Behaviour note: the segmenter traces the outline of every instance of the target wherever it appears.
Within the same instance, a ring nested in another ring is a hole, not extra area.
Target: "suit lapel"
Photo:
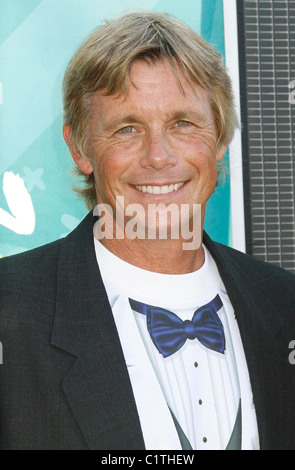
[[[279,417],[280,410],[284,410],[284,403],[278,403],[282,394],[276,392],[280,386],[278,382],[278,377],[284,377],[285,362],[279,358],[286,357],[285,344],[280,344],[277,338],[283,327],[281,319],[268,297],[261,290],[261,285],[258,281],[260,273],[253,268],[252,262],[247,266],[246,258],[240,259],[241,254],[224,246],[214,242],[205,234],[204,242],[214,258],[235,312],[242,340],[249,372],[258,424],[260,443],[262,449],[270,448],[274,438],[275,426],[276,422],[282,421],[282,417]],[[275,436],[276,442],[283,436]],[[255,267],[259,270],[259,262]]]
[[[51,343],[76,357],[74,364],[63,381],[62,386],[69,404],[87,443],[90,449],[144,449],[144,444],[136,407],[122,350],[111,310],[96,261],[93,239],[93,217],[91,212],[73,233],[64,239],[59,261],[57,277],[57,295],[56,312]]]
[[[263,293],[260,286],[257,282],[257,277],[260,281],[258,271],[259,261],[255,267],[251,261],[247,264],[244,254],[220,244],[212,241],[206,233],[204,233],[204,242],[212,255],[217,265],[219,272],[235,310],[235,314],[242,327],[251,330],[259,324],[263,330],[267,330],[270,335],[276,336],[283,326],[280,318],[267,297],[263,297]],[[243,320],[246,320],[246,325],[243,324]],[[267,323],[265,313],[267,310]],[[255,321],[252,324],[250,320]]]

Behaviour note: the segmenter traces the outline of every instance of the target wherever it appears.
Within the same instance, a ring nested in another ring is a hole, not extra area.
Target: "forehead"
[[[175,71],[168,60],[159,61],[151,64],[141,60],[133,63],[130,70],[129,84],[126,95],[121,94],[113,95],[106,95],[101,92],[97,92],[93,101],[93,110],[102,120],[123,115],[128,111],[136,112],[138,114],[147,116],[157,113],[160,115],[174,113],[197,112],[208,118],[212,118],[212,113],[208,95],[205,89],[197,84],[193,84],[188,81],[179,67]]]

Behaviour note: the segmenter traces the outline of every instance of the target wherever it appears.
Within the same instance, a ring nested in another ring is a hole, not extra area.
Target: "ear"
[[[85,174],[90,174],[93,172],[93,168],[91,162],[83,157],[78,150],[72,137],[72,130],[70,125],[65,124],[63,127],[63,133],[64,139],[69,149],[71,154],[74,161],[81,171]]]
[[[222,144],[224,145],[219,146],[216,151],[216,161],[219,162],[224,158],[227,148],[228,147],[227,144]]]

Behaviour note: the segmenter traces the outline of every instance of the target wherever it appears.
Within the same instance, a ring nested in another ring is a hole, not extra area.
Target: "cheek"
[[[208,178],[211,174],[214,179],[217,173],[217,165],[215,153],[212,148],[203,142],[194,148],[194,150],[191,162],[197,169],[200,177],[204,176]],[[215,151],[215,146],[214,149]]]
[[[95,156],[95,162],[94,167],[97,180],[97,183],[102,191],[107,192],[113,192],[113,190],[119,190],[121,186],[125,181],[124,176],[129,172],[132,165],[132,160],[129,153],[124,146],[112,146]]]
[[[211,132],[207,131],[209,132],[203,134],[200,138],[199,141],[199,145],[202,152],[207,155],[213,156],[215,160],[216,148],[216,136],[214,132]]]
[[[199,164],[203,166],[212,165],[213,162],[216,163],[216,137],[215,132],[209,130],[205,132],[197,132],[192,136],[186,139],[179,143],[180,151],[193,158],[196,164]]]

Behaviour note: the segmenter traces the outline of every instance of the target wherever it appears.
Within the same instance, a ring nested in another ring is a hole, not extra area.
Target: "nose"
[[[164,169],[166,167],[170,167],[175,166],[177,162],[177,158],[173,150],[169,144],[168,139],[163,135],[158,136],[154,135],[148,135],[145,141],[144,147],[143,154],[140,160],[140,165],[142,168],[160,170]]]

